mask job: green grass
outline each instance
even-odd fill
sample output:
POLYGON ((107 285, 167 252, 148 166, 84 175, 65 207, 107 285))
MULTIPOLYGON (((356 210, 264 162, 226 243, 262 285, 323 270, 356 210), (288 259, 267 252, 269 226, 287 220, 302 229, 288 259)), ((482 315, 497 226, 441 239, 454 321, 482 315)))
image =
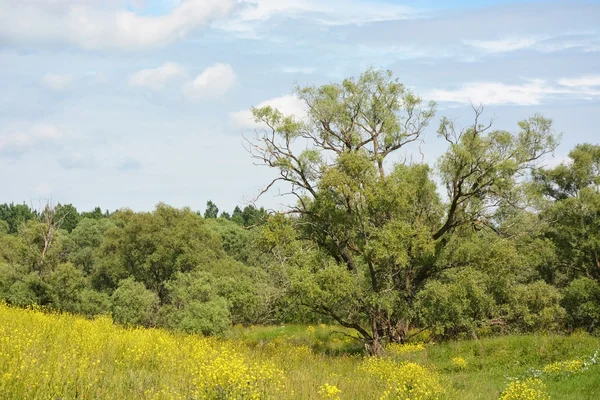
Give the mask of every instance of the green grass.
MULTIPOLYGON (((537 334, 533 335, 512 335, 471 340, 456 341, 427 345, 425 351, 405 354, 395 357, 400 361, 410 361, 429 366, 440 373, 445 384, 448 399, 476 400, 483 399, 496 399, 507 386, 508 378, 526 376, 530 368, 541 369, 546 365, 554 362, 578 359, 587 360, 600 348, 600 339, 583 333, 579 333, 570 336, 537 334), (459 370, 453 366, 451 360, 455 357, 462 357, 468 362, 465 369, 459 370)), ((354 362, 335 362, 337 355, 345 353, 355 354, 362 351, 362 347, 357 341, 347 342, 342 346, 331 342, 336 338, 340 339, 352 335, 352 331, 340 327, 324 326, 314 326, 315 330, 312 334, 305 325, 284 325, 278 326, 235 327, 229 332, 228 337, 258 345, 274 341, 284 341, 297 345, 307 345, 312 347, 314 352, 328 355, 332 362, 325 368, 337 372, 350 371, 354 362)), ((600 364, 595 364, 585 371, 571 376, 554 378, 549 376, 543 378, 552 399, 571 400, 600 399, 600 364)))
MULTIPOLYGON (((248 374, 256 375, 257 389, 264 399, 319 399, 319 388, 325 384, 334 385, 341 390, 340 399, 365 400, 378 399, 387 387, 372 376, 366 375, 363 368, 368 362, 361 353, 362 345, 350 337, 351 331, 332 326, 316 325, 311 327, 302 325, 233 327, 224 338, 206 338, 169 332, 158 329, 125 329, 114 325, 106 318, 93 321, 64 314, 47 314, 33 310, 22 310, 0 305, 0 399, 171 399, 184 400, 204 398, 197 395, 197 383, 202 380, 215 393, 220 393, 221 384, 214 380, 231 373, 230 382, 242 385, 249 381, 248 374), (270 378, 263 368, 270 365, 281 372, 281 377, 270 378), (255 372, 247 372, 244 365, 253 368, 255 372), (221 357, 223 351, 231 353, 226 358, 221 357)), ((558 361, 587 360, 600 348, 600 339, 584 334, 566 336, 537 334, 494 337, 426 345, 423 350, 407 352, 404 346, 396 352, 388 351, 387 357, 399 362, 408 361, 427 367, 427 374, 439 377, 445 392, 438 400, 454 400, 497 399, 508 383, 507 377, 523 377, 532 369, 541 370, 547 365, 558 361), (451 361, 456 357, 462 357, 467 363, 462 369, 451 361)), ((600 400, 600 363, 575 374, 554 377, 545 373, 542 378, 552 400, 600 400)), ((399 364, 393 364, 386 374, 393 375, 399 364)))
MULTIPOLYGON (((473 399, 496 399, 507 385, 507 377, 517 377, 525 375, 530 368, 540 369, 551 362, 578 359, 588 359, 600 346, 600 340, 584 335, 567 336, 543 335, 528 335, 524 336, 509 336, 457 342, 429 346, 423 354, 415 355, 416 361, 432 365, 442 373, 448 384, 450 398, 473 399), (467 367, 460 372, 453 369, 450 360, 459 356, 467 360, 467 367)), ((552 378, 543 378, 552 399, 600 399, 600 365, 596 364, 585 371, 572 376, 558 379, 552 378)))

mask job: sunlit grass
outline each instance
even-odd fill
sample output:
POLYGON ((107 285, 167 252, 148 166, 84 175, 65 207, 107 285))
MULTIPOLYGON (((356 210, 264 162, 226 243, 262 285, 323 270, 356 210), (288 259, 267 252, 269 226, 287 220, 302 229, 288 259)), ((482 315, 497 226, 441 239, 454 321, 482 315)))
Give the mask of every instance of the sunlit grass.
POLYGON ((0 399, 250 399, 378 399, 383 398, 422 399, 498 399, 502 392, 518 393, 527 389, 514 384, 511 390, 509 378, 527 380, 528 374, 538 373, 550 399, 600 399, 600 365, 586 362, 600 346, 600 340, 584 334, 565 336, 538 335, 510 336, 435 344, 390 345, 382 359, 368 359, 357 353, 362 347, 349 336, 351 331, 325 325, 234 328, 222 339, 174 333, 158 329, 127 329, 114 325, 109 318, 103 317, 92 321, 70 315, 18 309, 0 305, 0 399))

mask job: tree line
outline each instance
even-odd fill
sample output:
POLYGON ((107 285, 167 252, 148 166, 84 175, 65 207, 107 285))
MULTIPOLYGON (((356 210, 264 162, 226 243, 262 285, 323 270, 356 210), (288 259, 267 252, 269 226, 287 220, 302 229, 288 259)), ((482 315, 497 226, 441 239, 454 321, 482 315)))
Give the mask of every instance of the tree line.
POLYGON ((448 148, 433 166, 424 163, 398 161, 399 151, 420 140, 436 114, 435 104, 427 103, 404 87, 388 72, 369 69, 358 78, 316 87, 298 87, 295 94, 307 104, 304 118, 286 115, 268 106, 251 110, 261 128, 246 142, 252 158, 277 173, 263 192, 284 184, 292 201, 284 212, 270 213, 252 206, 220 214, 215 203, 209 201, 204 214, 159 204, 153 212, 142 213, 124 209, 105 214, 99 209, 80 215, 72 205, 47 206, 37 213, 24 205, 0 205, 0 297, 15 305, 38 304, 90 316, 109 312, 117 323, 163 327, 207 334, 223 333, 230 324, 331 321, 352 329, 373 355, 387 342, 404 342, 422 329, 439 338, 511 332, 587 330, 598 333, 600 324, 600 145, 580 144, 569 153, 569 161, 549 169, 543 163, 560 142, 550 119, 538 114, 517 123, 515 132, 498 130, 483 121, 483 108, 474 106, 474 122, 463 127, 442 116, 437 132, 448 148))

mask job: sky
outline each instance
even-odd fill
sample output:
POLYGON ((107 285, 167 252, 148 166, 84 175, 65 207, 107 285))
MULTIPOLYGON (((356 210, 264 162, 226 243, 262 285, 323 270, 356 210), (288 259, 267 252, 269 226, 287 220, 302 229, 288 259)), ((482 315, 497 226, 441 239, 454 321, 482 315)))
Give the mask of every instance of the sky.
MULTIPOLYGON (((440 117, 447 116, 466 126, 473 120, 470 103, 485 104, 484 118, 494 118, 494 128, 516 131, 517 122, 539 112, 552 119, 563 141, 548 165, 560 164, 578 142, 600 143, 600 1, 542 1, 252 0, 0 0, 0 202, 39 204, 41 200, 73 204, 80 210, 129 208, 141 211, 152 210, 158 202, 202 211, 208 199, 225 211, 251 203, 276 173, 254 164, 244 147, 243 135, 252 134, 255 127, 249 113, 250 107, 270 104, 286 113, 300 115, 304 107, 293 94, 294 85, 318 85, 358 76, 367 68, 389 69, 413 92, 438 104, 437 114, 420 145, 426 161, 432 164, 446 147, 435 133, 440 117)), ((277 210, 294 201, 274 192, 262 196, 255 205, 277 210)), ((397 154, 397 160, 414 159, 419 149, 409 148, 397 154)))

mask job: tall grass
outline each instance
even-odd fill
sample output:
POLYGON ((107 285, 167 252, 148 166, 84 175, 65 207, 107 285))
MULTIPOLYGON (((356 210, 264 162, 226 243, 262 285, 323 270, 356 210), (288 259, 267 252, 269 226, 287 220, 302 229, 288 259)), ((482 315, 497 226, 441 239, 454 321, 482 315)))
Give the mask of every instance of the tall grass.
MULTIPOLYGON (((46 313, 31 309, 23 310, 0 305, 0 399, 315 399, 376 399, 383 398, 434 399, 497 399, 508 384, 507 377, 518 377, 539 370, 552 363, 573 360, 586 360, 600 345, 599 339, 580 334, 568 337, 536 335, 504 337, 433 345, 390 348, 386 356, 380 360, 366 359, 357 352, 361 347, 348 336, 351 332, 332 327, 320 326, 310 327, 302 326, 235 328, 223 339, 179 334, 157 329, 127 329, 114 325, 109 318, 103 317, 92 321, 71 315, 46 313)), ((570 373, 541 376, 545 388, 552 399, 600 399, 600 365, 590 365, 584 369, 570 373)), ((567 364, 558 363, 550 369, 567 364)))

